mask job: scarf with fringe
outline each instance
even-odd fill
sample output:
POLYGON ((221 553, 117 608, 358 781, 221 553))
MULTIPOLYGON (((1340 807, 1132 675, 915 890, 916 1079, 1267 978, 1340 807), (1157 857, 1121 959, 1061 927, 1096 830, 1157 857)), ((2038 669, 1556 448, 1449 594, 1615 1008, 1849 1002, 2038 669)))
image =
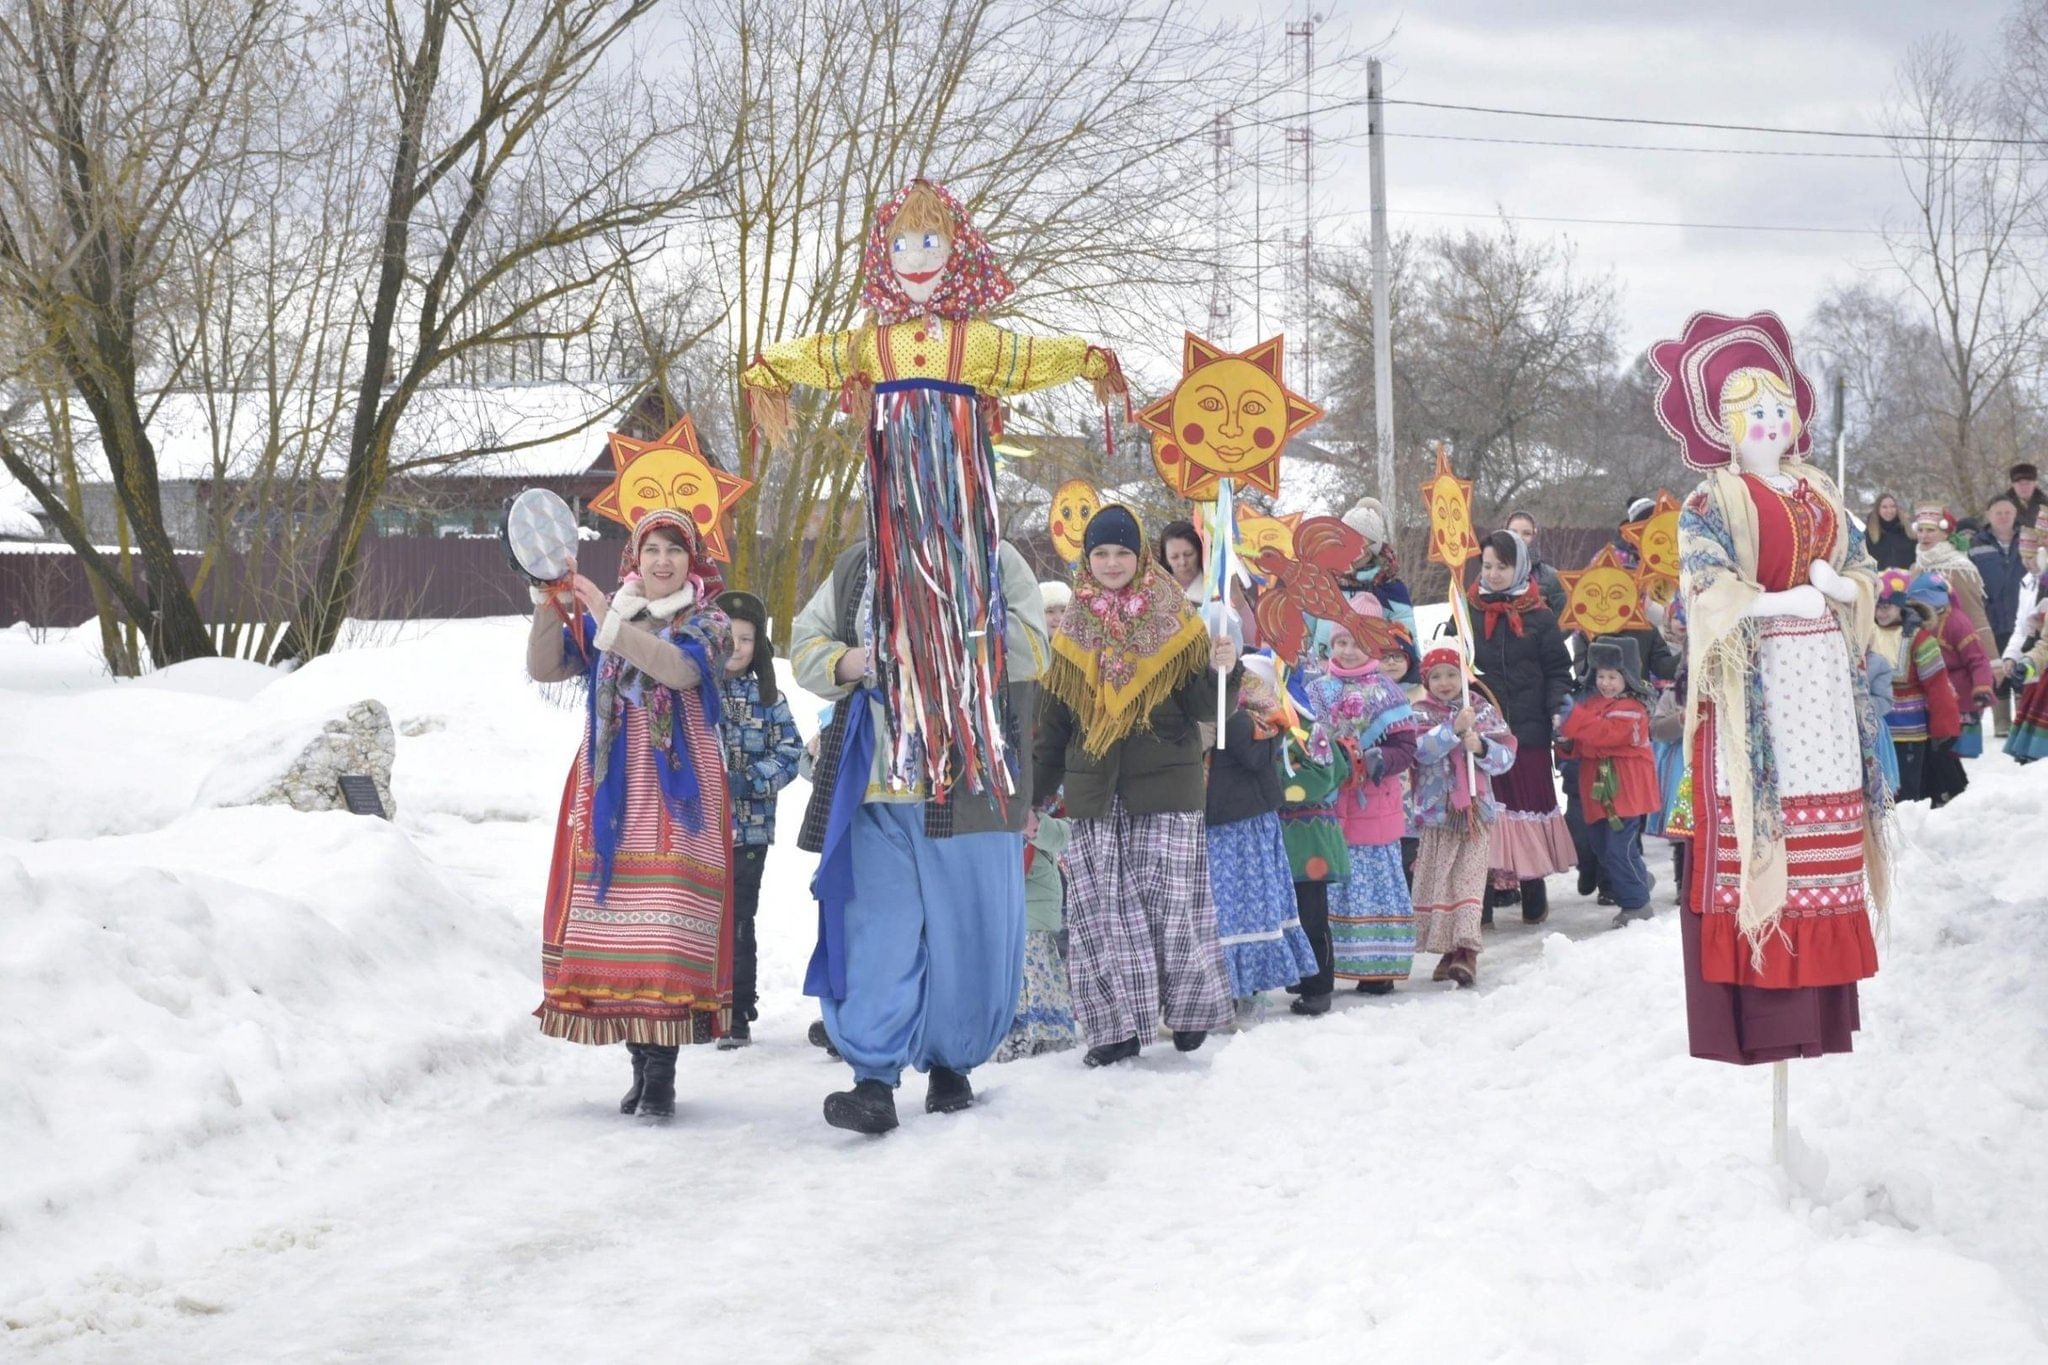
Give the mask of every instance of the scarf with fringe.
MULTIPOLYGON (((1760 623, 1745 613, 1763 591, 1756 578, 1761 533, 1754 505, 1738 469, 1713 470, 1683 504, 1679 521, 1681 592, 1688 615, 1687 672, 1692 684, 1687 700, 1683 752, 1691 754, 1703 702, 1714 706, 1718 763, 1726 770, 1742 879, 1737 921, 1760 967, 1766 942, 1777 932, 1789 884, 1777 776, 1768 736, 1758 667, 1760 623)), ((1850 562, 1851 532, 1834 484, 1819 469, 1800 461, 1786 461, 1781 473, 1810 483, 1836 507, 1836 535, 1827 560, 1859 587, 1855 603, 1828 602, 1844 632, 1853 668, 1868 649, 1874 632, 1875 567, 1860 543, 1856 562, 1850 562)), ((1862 739, 1866 812, 1863 851, 1874 919, 1883 924, 1890 900, 1889 793, 1874 750, 1875 734, 1864 728, 1862 739)))
POLYGON ((1190 679, 1209 668, 1210 633, 1175 581, 1141 550, 1139 575, 1122 589, 1104 589, 1083 567, 1052 645, 1053 660, 1044 682, 1045 690, 1072 710, 1080 726, 1083 750, 1099 758, 1138 727, 1149 727, 1150 712, 1190 679))

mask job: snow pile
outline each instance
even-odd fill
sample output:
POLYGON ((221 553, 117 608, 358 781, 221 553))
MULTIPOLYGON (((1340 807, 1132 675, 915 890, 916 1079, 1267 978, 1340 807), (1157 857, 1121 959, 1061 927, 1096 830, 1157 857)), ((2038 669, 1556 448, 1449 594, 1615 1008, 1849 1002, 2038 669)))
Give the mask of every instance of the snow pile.
MULTIPOLYGON (((2048 828, 2048 773, 1987 756, 1954 806, 1900 817, 1900 897, 1854 1053, 1791 1068, 1797 1155, 1788 1173, 1769 1162, 1770 1073, 1688 1059, 1667 864, 1657 920, 1622 931, 1556 878, 1551 924, 1530 930, 1505 911, 1469 993, 1413 982, 1385 1000, 1348 995, 1321 1021, 1275 1013, 1186 1057, 1165 1046, 1106 1074, 1067 1054, 976 1071, 982 1105, 951 1119, 925 1117, 919 1077, 898 1092, 904 1129, 877 1143, 825 1129, 818 1100, 848 1076, 802 1039, 816 1008, 797 993, 815 919, 795 835, 804 787, 789 792, 761 903, 762 1019, 749 1052, 684 1051, 678 1120, 665 1127, 619 1118, 622 1053, 542 1040, 533 1027, 540 884, 579 713, 551 705, 520 679, 522 622, 454 624, 326 659, 239 697, 122 683, 62 691, 59 670, 0 632, 0 704, 0 783, 34 793, 0 820, 0 1354, 76 1358, 538 1359, 584 1339, 624 1352, 763 1358, 1234 1359, 1285 1352, 1543 1360, 2048 1360, 2040 1285, 2048 1280, 2048 1005, 2039 928, 2048 909, 2039 853, 2014 835, 2048 828), (222 739, 374 694, 396 721, 398 823, 269 809, 189 809, 222 739)), ((791 699, 807 730, 816 702, 791 699)))

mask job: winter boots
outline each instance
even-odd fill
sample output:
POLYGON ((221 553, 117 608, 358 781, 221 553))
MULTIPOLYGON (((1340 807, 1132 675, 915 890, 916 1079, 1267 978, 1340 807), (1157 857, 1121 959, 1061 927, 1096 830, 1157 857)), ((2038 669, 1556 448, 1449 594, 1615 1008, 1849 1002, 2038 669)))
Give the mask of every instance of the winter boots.
POLYGON ((971 1107, 975 1097, 968 1078, 965 1074, 934 1064, 930 1069, 925 1107, 929 1114, 955 1113, 971 1107))
POLYGON ((665 1118, 673 1116, 675 1105, 675 1075, 679 1048, 675 1046, 644 1045, 643 1050, 644 1064, 642 1076, 643 1087, 639 1096, 638 1113, 644 1117, 665 1118))
POLYGON ((807 1036, 811 1045, 825 1050, 828 1055, 835 1059, 840 1058, 840 1054, 834 1045, 822 1020, 817 1020, 810 1025, 807 1036))
POLYGON ((1477 972, 1477 955, 1474 949, 1460 949, 1446 956, 1449 964, 1446 974, 1459 988, 1470 988, 1476 984, 1477 972))
POLYGON ((1298 1015, 1313 1017, 1326 1014, 1332 1009, 1332 995, 1326 992, 1312 995, 1304 994, 1292 1001, 1289 1007, 1290 1011, 1298 1015))
POLYGON ((644 1091, 645 1080, 646 1044, 628 1042, 626 1046, 631 1058, 632 1081, 629 1089, 620 1101, 620 1112, 625 1115, 636 1114, 644 1091))
POLYGON ((1547 884, 1544 879, 1537 878, 1522 882, 1521 907, 1522 918, 1525 924, 1536 925, 1544 923, 1548 918, 1547 884))
POLYGON ((1174 1030, 1173 1035, 1173 1042, 1177 1051, 1184 1053, 1192 1052, 1200 1048, 1206 1040, 1207 1030, 1174 1030))
POLYGON ((1091 1068, 1105 1067, 1138 1057, 1140 1053, 1140 1042, 1134 1037, 1114 1044, 1099 1045, 1089 1048, 1083 1059, 1085 1065, 1091 1068))
POLYGON ((718 1050, 733 1050, 747 1047, 751 1044, 750 1025, 748 1019, 736 1009, 731 1023, 725 1035, 719 1039, 716 1046, 718 1050))
POLYGON ((832 1093, 825 1098, 823 1106, 824 1119, 832 1126, 869 1135, 880 1135, 898 1127, 892 1088, 876 1080, 859 1080, 850 1091, 832 1093))
POLYGON ((1391 994, 1395 987, 1395 981, 1382 979, 1383 980, 1363 980, 1356 983, 1355 990, 1359 993, 1370 995, 1382 995, 1391 994))

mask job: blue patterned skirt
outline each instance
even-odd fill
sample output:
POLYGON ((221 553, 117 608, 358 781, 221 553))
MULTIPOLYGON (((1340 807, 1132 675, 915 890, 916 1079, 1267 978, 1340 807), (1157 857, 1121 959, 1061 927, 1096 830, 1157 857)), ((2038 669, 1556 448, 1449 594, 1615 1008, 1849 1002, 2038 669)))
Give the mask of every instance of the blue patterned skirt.
POLYGON ((1218 918, 1218 929, 1233 998, 1246 999, 1263 990, 1284 988, 1317 972, 1315 953, 1299 922, 1292 874, 1277 813, 1266 813, 1246 820, 1208 827, 1209 869, 1218 918))
POLYGON ((1023 976, 1013 1024, 992 1058, 997 1062, 1074 1048, 1079 1040, 1064 956, 1060 946, 1060 934, 1049 931, 1031 931, 1026 933, 1023 976))
POLYGON ((1684 768, 1683 747, 1682 742, 1652 742, 1656 774, 1662 801, 1661 807, 1647 816, 1644 831, 1646 835, 1664 837, 1670 814, 1677 799, 1684 768))
POLYGON ((1401 980, 1409 977, 1416 948, 1416 927, 1410 891, 1402 870, 1399 842, 1382 845, 1351 845, 1352 875, 1348 881, 1331 883, 1327 894, 1335 977, 1352 980, 1401 980))

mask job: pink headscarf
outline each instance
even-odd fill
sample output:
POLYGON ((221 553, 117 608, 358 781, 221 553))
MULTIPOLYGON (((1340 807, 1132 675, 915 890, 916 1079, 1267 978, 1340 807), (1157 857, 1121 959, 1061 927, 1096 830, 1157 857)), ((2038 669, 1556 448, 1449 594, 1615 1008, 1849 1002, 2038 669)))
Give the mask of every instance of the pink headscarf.
POLYGON ((988 241, 970 221, 960 201, 945 186, 920 178, 904 186, 880 208, 863 257, 863 285, 861 300, 885 326, 927 314, 958 322, 988 310, 1015 292, 1013 283, 996 260, 988 241), (953 216, 952 248, 939 283, 926 304, 915 304, 902 289, 891 264, 889 246, 891 225, 911 191, 922 184, 943 201, 953 216))

